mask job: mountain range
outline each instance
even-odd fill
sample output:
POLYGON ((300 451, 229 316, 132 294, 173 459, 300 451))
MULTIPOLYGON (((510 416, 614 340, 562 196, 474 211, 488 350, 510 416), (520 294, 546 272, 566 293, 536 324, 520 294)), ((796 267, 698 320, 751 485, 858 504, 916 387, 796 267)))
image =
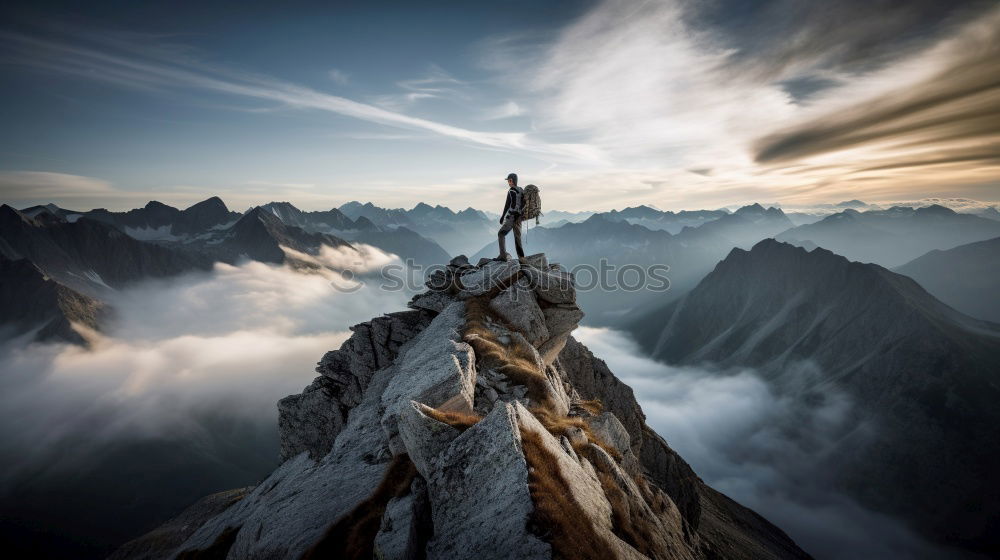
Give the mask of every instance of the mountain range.
POLYGON ((831 215, 817 222, 793 228, 776 235, 776 239, 798 245, 813 243, 855 261, 876 263, 888 267, 900 266, 932 249, 948 249, 964 244, 1000 236, 1000 221, 963 213, 938 205, 917 208, 896 206, 886 210, 872 210, 860 212, 851 208, 831 215))
POLYGON ((654 357, 671 364, 706 365, 716 368, 751 367, 757 369, 777 392, 820 402, 834 390, 845 392, 853 404, 851 419, 833 449, 825 451, 832 481, 870 507, 907 519, 922 533, 949 544, 983 552, 1000 550, 1000 482, 989 474, 1000 468, 1000 452, 990 442, 1000 441, 1000 411, 995 404, 1000 396, 1000 325, 968 317, 937 300, 913 280, 877 265, 854 262, 819 247, 810 251, 771 239, 760 242, 749 251, 734 249, 686 296, 631 323, 631 330, 642 346, 654 357))
POLYGON ((56 282, 47 276, 27 259, 11 260, 0 253, 0 308, 4 313, 3 328, 12 329, 12 335, 35 331, 34 338, 41 341, 60 340, 81 344, 87 341, 73 326, 81 326, 98 331, 100 319, 105 310, 102 303, 56 282))
MULTIPOLYGON (((389 209, 355 201, 325 211, 303 211, 288 202, 272 202, 241 213, 230 211, 220 198, 214 196, 182 210, 154 201, 140 208, 120 213, 106 210, 72 211, 50 204, 5 212, 5 224, 32 223, 40 237, 27 248, 22 232, 0 235, 0 248, 12 258, 27 258, 56 282, 99 300, 103 290, 122 286, 121 278, 134 280, 208 269, 214 261, 234 263, 243 258, 281 264, 289 257, 281 247, 315 256, 322 246, 337 248, 360 242, 397 255, 405 262, 424 267, 447 261, 451 253, 481 246, 475 257, 494 257, 496 225, 491 214, 469 208, 461 211, 420 203, 410 209, 389 209), (8 246, 21 243, 21 251, 8 246), (121 233, 105 233, 109 227, 121 233), (47 236, 59 241, 40 241, 47 236)), ((1000 222, 935 206, 857 212, 867 204, 849 200, 826 210, 842 210, 814 223, 798 226, 780 208, 753 204, 736 209, 670 212, 644 206, 594 213, 549 212, 559 225, 530 228, 525 237, 529 250, 559 254, 568 268, 588 266, 581 280, 581 298, 592 311, 587 321, 593 324, 615 324, 635 310, 676 299, 695 286, 732 247, 748 248, 760 240, 771 236, 810 248, 820 246, 856 260, 868 260, 896 267, 932 249, 949 249, 959 244, 1000 236, 1000 222), (618 277, 599 282, 601 261, 616 267, 666 265, 669 291, 600 289, 619 285, 618 277)))
POLYGON ((1000 323, 1000 298, 997 293, 1000 286, 1000 237, 992 239, 968 244, 945 250, 933 250, 894 270, 917 281, 925 289, 943 302, 968 315, 1000 323))
MULTIPOLYGON (((441 205, 431 206, 421 202, 411 209, 387 209, 378 207, 369 202, 364 204, 353 200, 339 207, 341 212, 353 219, 365 218, 372 223, 383 228, 405 228, 431 239, 453 255, 472 252, 479 246, 480 240, 495 235, 499 225, 486 213, 470 208, 457 212, 441 205)), ((429 264, 439 264, 445 261, 437 261, 429 264)))
POLYGON ((77 219, 69 221, 47 210, 35 212, 33 217, 3 204, 0 208, 0 250, 8 259, 27 259, 52 279, 79 292, 99 298, 110 290, 117 290, 144 279, 168 277, 194 270, 207 270, 211 262, 203 256, 184 253, 170 248, 140 241, 105 223, 89 219, 77 219))
MULTIPOLYGON (((779 208, 764 208, 757 204, 744 207, 698 227, 684 227, 676 235, 662 229, 651 229, 605 213, 594 214, 581 223, 567 223, 557 228, 537 227, 527 230, 526 241, 529 251, 540 251, 560 256, 561 263, 576 274, 580 300, 588 307, 590 324, 614 325, 636 310, 674 299, 693 288, 733 246, 746 246, 793 226, 779 208), (645 274, 655 265, 666 265, 670 269, 659 274, 669 279, 669 290, 663 291, 661 281, 645 274), (628 289, 638 282, 645 284, 641 289, 628 289), (636 268, 642 269, 642 278, 638 278, 636 268)), ((497 249, 495 240, 475 254, 475 258, 496 256, 497 249)))

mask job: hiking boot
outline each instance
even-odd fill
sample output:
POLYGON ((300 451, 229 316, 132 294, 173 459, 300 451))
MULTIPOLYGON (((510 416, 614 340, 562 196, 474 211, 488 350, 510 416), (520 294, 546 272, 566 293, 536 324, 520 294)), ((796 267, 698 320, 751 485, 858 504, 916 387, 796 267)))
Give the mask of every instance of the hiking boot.
POLYGON ((503 253, 503 254, 493 259, 495 261, 506 261, 510 260, 511 256, 507 253, 503 253))

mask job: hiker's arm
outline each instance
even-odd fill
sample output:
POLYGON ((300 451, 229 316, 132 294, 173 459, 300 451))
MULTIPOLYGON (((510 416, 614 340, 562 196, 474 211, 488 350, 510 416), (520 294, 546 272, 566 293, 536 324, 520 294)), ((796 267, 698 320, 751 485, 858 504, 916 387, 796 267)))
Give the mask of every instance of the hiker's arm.
POLYGON ((501 214, 500 223, 502 224, 505 218, 507 213, 511 206, 513 191, 508 191, 504 208, 501 214))

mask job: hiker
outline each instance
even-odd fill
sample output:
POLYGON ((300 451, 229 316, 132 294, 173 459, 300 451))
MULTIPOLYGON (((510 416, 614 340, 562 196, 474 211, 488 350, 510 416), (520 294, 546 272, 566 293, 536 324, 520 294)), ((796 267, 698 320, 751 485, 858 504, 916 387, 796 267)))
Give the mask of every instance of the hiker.
POLYGON ((517 184, 518 179, 516 173, 510 173, 506 178, 509 187, 504 208, 500 218, 501 227, 498 233, 499 249, 499 255, 496 260, 506 260, 509 256, 505 248, 505 237, 513 229, 516 253, 520 259, 525 256, 522 244, 522 233, 521 226, 524 207, 524 192, 517 184))

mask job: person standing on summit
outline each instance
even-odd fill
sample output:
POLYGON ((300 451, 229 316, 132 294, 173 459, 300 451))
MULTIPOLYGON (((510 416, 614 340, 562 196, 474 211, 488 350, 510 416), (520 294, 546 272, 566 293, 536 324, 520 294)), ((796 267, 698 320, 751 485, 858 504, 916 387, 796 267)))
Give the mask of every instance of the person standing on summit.
POLYGON ((513 229, 516 253, 520 259, 525 256, 522 244, 521 234, 522 234, 521 226, 524 207, 524 192, 517 184, 518 179, 516 173, 511 173, 505 178, 509 187, 504 208, 500 218, 501 227, 498 233, 499 255, 496 260, 506 260, 509 256, 505 247, 505 237, 513 229))

